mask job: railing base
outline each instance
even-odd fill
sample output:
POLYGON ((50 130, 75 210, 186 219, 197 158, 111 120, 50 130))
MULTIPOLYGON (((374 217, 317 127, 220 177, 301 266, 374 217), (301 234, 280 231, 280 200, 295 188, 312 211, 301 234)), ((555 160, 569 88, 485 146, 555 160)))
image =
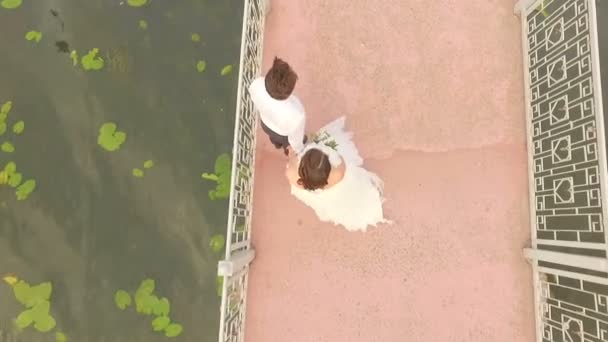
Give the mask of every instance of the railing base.
POLYGON ((246 267, 252 262, 255 257, 255 252, 253 249, 249 249, 242 252, 238 252, 232 255, 229 260, 223 260, 218 263, 218 275, 221 276, 228 277, 232 276, 237 273, 241 270, 246 267))

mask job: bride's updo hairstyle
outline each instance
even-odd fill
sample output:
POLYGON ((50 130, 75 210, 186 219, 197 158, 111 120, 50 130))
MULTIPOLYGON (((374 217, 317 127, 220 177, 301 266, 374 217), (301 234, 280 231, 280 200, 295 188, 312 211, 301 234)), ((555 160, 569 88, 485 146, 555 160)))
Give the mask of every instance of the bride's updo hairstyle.
POLYGON ((305 189, 308 190, 314 190, 322 188, 327 185, 330 172, 332 167, 328 155, 318 149, 313 148, 309 150, 301 157, 298 171, 299 177, 297 183, 305 189))

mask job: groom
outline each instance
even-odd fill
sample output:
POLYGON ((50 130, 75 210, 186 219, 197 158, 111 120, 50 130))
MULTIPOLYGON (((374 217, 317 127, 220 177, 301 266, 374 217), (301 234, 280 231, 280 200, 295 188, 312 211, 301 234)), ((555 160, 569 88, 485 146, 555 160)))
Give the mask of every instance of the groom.
POLYGON ((304 132, 306 115, 303 106, 296 96, 292 94, 298 78, 296 74, 288 64, 279 58, 275 57, 272 67, 267 73, 265 77, 259 77, 252 82, 249 88, 249 92, 253 102, 260 114, 261 124, 263 130, 269 137, 272 144, 278 149, 283 149, 285 156, 289 154, 289 146, 298 154, 302 151, 307 140, 304 132))

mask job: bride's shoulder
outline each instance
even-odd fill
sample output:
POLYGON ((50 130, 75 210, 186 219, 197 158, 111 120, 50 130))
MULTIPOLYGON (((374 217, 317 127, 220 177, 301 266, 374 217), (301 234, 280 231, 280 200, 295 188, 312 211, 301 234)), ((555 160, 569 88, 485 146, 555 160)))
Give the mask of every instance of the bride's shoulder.
POLYGON ((332 166, 332 168, 328 179, 328 183, 327 187, 330 187, 338 183, 343 180, 346 170, 346 166, 344 160, 340 157, 342 160, 340 164, 336 166, 332 166))

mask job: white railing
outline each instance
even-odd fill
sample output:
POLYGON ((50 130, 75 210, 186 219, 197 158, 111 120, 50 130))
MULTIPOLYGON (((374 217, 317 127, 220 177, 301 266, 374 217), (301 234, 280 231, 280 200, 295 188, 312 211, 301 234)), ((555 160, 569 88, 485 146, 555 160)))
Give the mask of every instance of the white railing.
POLYGON ((219 342, 244 342, 247 285, 249 265, 254 257, 254 251, 251 247, 251 213, 252 207, 256 138, 257 117, 247 89, 252 80, 259 76, 261 68, 265 16, 270 8, 268 0, 244 0, 243 24, 238 82, 236 113, 232 159, 231 189, 229 203, 225 260, 218 263, 218 276, 223 278, 219 342))
POLYGON ((537 342, 580 341, 608 341, 608 217, 606 151, 597 30, 596 0, 520 0, 514 8, 521 18, 527 134, 531 225, 532 234, 531 247, 524 249, 524 256, 532 263, 537 337, 537 342))

